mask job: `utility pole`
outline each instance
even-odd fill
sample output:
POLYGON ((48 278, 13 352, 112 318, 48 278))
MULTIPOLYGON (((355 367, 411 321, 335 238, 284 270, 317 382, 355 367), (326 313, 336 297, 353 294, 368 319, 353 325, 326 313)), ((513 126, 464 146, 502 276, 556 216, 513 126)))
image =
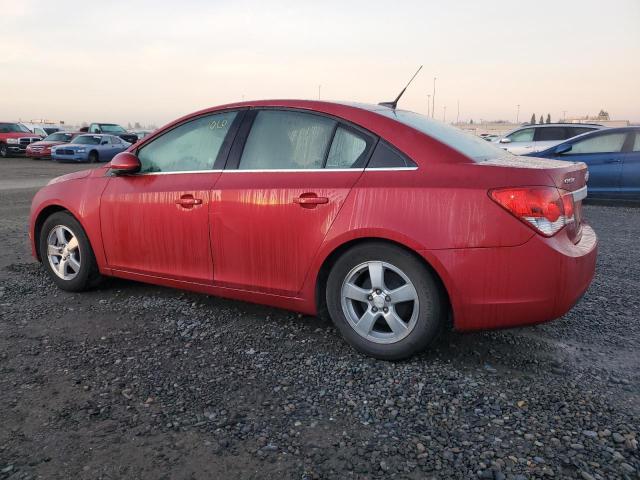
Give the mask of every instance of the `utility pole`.
POLYGON ((517 105, 517 109, 516 124, 520 123, 519 122, 519 116, 520 108, 520 104, 517 105))
POLYGON ((459 122, 460 105, 459 98, 457 101, 457 109, 456 124, 460 123, 459 122))
POLYGON ((562 121, 565 122, 566 122, 566 112, 567 111, 563 110, 563 116, 562 121))
POLYGON ((443 123, 447 122, 446 121, 446 106, 443 106, 443 123))
POLYGON ((430 115, 431 103, 430 104, 431 94, 427 94, 427 108, 428 106, 427 117, 431 116, 430 115))
POLYGON ((436 117, 435 116, 435 93, 436 81, 437 77, 434 77, 433 82, 433 86, 432 105, 432 118, 436 117))
POLYGON ((321 85, 318 85, 318 100, 322 99, 321 98, 321 85))

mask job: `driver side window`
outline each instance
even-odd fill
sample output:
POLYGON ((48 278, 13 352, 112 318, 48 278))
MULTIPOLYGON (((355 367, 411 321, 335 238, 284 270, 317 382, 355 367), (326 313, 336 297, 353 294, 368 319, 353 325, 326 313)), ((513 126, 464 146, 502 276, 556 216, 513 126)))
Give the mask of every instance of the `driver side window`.
POLYGON ((529 142, 533 141, 534 133, 534 129, 532 128, 521 130, 513 133, 507 137, 513 142, 529 142))
POLYGON ((215 160, 237 112, 226 112, 201 117, 183 124, 171 130, 140 149, 137 154, 141 164, 140 173, 192 171, 209 170, 213 168, 215 160))
POLYGON ((626 133, 616 133, 599 135, 574 143, 571 150, 566 154, 570 155, 594 153, 616 153, 621 151, 627 134, 626 133))

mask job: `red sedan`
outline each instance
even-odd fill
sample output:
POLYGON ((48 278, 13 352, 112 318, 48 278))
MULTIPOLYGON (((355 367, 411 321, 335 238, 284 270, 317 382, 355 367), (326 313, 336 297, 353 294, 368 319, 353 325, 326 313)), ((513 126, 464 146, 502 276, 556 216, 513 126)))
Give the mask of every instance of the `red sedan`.
POLYGON ((70 291, 85 290, 105 275, 170 286, 314 314, 328 313, 348 342, 361 351, 381 359, 400 359, 425 349, 450 320, 458 331, 527 325, 551 320, 566 313, 588 288, 594 274, 597 248, 596 234, 581 218, 581 202, 586 195, 585 164, 514 157, 485 141, 418 114, 384 106, 303 101, 261 101, 220 106, 185 116, 145 138, 102 168, 74 173, 52 180, 33 199, 30 230, 34 255, 43 262, 57 286, 70 291))
POLYGON ((28 158, 37 159, 52 159, 52 154, 51 149, 55 146, 71 142, 75 137, 81 134, 81 132, 54 132, 42 140, 32 143, 26 147, 26 151, 25 153, 28 158))

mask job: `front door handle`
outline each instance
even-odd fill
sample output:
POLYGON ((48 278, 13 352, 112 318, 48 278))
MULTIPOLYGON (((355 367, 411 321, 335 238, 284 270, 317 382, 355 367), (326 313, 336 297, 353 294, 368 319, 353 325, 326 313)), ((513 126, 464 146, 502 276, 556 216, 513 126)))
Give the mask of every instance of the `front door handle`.
POLYGON ((327 204, 330 200, 326 197, 319 197, 314 193, 305 193, 292 200, 304 208, 313 208, 321 204, 327 204))
POLYGON ((611 163, 619 163, 622 161, 619 159, 617 159, 613 158, 615 159, 608 159, 604 160, 604 163, 610 164, 611 163))
POLYGON ((175 203, 184 208, 192 208, 196 205, 201 205, 202 203, 202 199, 192 197, 194 196, 192 195, 184 195, 175 201, 175 203))

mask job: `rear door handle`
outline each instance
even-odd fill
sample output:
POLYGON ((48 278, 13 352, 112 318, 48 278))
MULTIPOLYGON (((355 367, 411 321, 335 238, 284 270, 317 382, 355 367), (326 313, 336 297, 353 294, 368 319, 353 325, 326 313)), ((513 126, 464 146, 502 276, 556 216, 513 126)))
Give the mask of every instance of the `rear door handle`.
POLYGON ((622 161, 619 159, 607 159, 603 161, 605 162, 603 163, 609 163, 607 164, 614 163, 619 163, 622 161))
POLYGON ((294 199, 293 201, 303 207, 312 208, 318 205, 323 204, 327 204, 330 200, 326 197, 319 197, 314 193, 305 193, 294 199))
POLYGON ((202 199, 192 197, 194 196, 192 195, 184 195, 175 201, 175 203, 185 208, 193 208, 193 206, 202 204, 202 199))

